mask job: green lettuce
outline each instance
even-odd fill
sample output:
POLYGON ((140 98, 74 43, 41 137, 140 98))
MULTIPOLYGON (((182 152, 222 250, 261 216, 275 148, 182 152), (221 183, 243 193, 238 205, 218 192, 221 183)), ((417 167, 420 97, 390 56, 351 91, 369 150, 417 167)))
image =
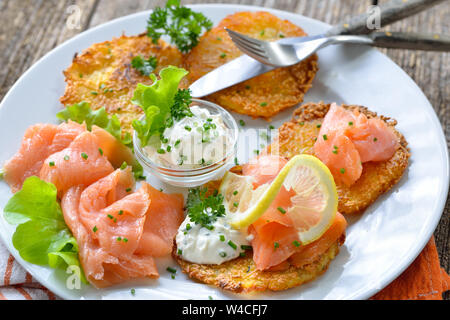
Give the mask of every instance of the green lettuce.
MULTIPOLYGON (((33 176, 27 179, 24 183, 22 189, 13 195, 4 208, 4 216, 7 222, 17 226, 12 238, 13 245, 24 260, 36 265, 47 265, 53 268, 57 268, 66 269, 68 266, 75 265, 81 268, 78 256, 78 246, 76 240, 72 235, 65 222, 59 202, 57 200, 57 189, 53 184, 43 181, 37 177, 33 176)), ((81 280, 86 281, 83 275, 81 280)))
MULTIPOLYGON (((80 124, 84 122, 89 132, 94 124, 95 125, 105 130, 117 139, 123 144, 133 149, 132 138, 129 132, 123 134, 120 121, 116 115, 109 116, 104 107, 96 110, 93 110, 88 102, 80 102, 80 103, 68 106, 63 110, 57 113, 57 118, 63 121, 71 120, 80 124)), ((132 165, 134 177, 138 180, 145 178, 143 175, 144 173, 142 166, 135 160, 132 165)))
POLYGON ((144 110, 145 116, 142 120, 135 119, 132 124, 141 142, 142 146, 146 146, 152 136, 162 134, 168 120, 171 119, 171 109, 174 104, 174 99, 178 92, 179 82, 189 73, 184 69, 170 66, 161 70, 159 74, 160 79, 158 80, 155 74, 151 74, 150 76, 154 82, 149 86, 139 83, 136 88, 132 99, 132 103, 139 106, 144 110))
POLYGON ((68 106, 56 114, 57 118, 63 121, 71 120, 81 124, 81 123, 85 122, 88 130, 90 131, 93 125, 95 125, 106 130, 117 139, 127 146, 132 147, 132 138, 129 132, 123 134, 120 121, 116 115, 109 117, 104 107, 96 110, 93 110, 88 102, 80 102, 80 103, 68 106))

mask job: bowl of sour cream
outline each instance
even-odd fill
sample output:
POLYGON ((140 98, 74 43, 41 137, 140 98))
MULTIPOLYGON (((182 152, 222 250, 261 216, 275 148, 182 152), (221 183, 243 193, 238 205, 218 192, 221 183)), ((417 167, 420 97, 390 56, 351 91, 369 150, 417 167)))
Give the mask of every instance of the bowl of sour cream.
POLYGON ((174 122, 170 127, 165 128, 159 137, 155 136, 146 146, 142 146, 136 132, 134 132, 133 141, 136 157, 143 167, 145 171, 165 182, 172 185, 182 187, 196 187, 214 179, 219 178, 234 160, 236 154, 238 135, 238 126, 231 114, 217 104, 197 99, 193 99, 190 107, 191 115, 174 122))

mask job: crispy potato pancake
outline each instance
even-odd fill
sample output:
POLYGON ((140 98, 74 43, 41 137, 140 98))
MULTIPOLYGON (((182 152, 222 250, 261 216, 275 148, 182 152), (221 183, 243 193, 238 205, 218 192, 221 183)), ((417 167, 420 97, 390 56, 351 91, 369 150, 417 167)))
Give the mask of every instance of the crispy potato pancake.
POLYGON ((313 263, 305 266, 301 268, 297 268, 291 265, 286 269, 278 271, 260 271, 256 269, 252 256, 252 252, 248 251, 245 257, 241 257, 231 260, 219 265, 195 264, 181 259, 176 252, 177 249, 175 244, 172 255, 181 267, 182 271, 192 278, 207 284, 213 285, 226 290, 232 291, 236 293, 249 293, 268 290, 275 291, 280 291, 295 287, 315 279, 326 271, 330 263, 339 252, 339 246, 337 241, 322 255, 313 263))
MULTIPOLYGON (((272 71, 208 96, 206 99, 216 103, 230 110, 256 118, 261 117, 268 120, 282 110, 302 102, 304 95, 310 87, 318 68, 317 63, 317 56, 314 55, 296 65, 272 71)), ((202 36, 200 43, 186 56, 185 65, 190 72, 188 76, 189 82, 193 82, 214 69, 238 57, 242 54, 240 50, 236 48, 224 28, 228 28, 255 38, 270 41, 279 39, 283 37, 293 37, 306 36, 305 32, 299 27, 286 20, 282 20, 267 12, 239 12, 225 18, 214 28, 202 36)))
POLYGON ((159 62, 155 71, 157 75, 162 68, 171 65, 181 67, 183 58, 182 54, 175 48, 160 40, 158 44, 153 44, 150 38, 144 34, 136 36, 122 36, 113 40, 95 44, 74 57, 73 62, 64 72, 65 80, 67 84, 64 96, 59 99, 66 106, 84 101, 89 102, 94 109, 104 107, 109 114, 117 114, 122 124, 123 129, 132 132, 131 121, 137 118, 143 113, 141 109, 130 102, 134 90, 138 83, 151 84, 152 80, 147 76, 142 75, 131 66, 131 60, 136 56, 140 55, 147 60, 151 56, 155 56, 159 62))
MULTIPOLYGON (((361 213, 381 195, 389 190, 400 180, 408 165, 408 160, 410 156, 404 136, 395 129, 397 122, 393 119, 378 115, 361 106, 351 105, 344 105, 344 108, 352 110, 356 108, 370 118, 378 117, 392 127, 399 140, 400 146, 391 159, 381 162, 367 162, 363 164, 363 169, 361 177, 353 185, 349 187, 342 184, 337 184, 337 188, 339 199, 338 211, 343 214, 354 214, 361 213)), ((314 154, 313 146, 320 130, 320 125, 329 109, 330 104, 318 103, 307 103, 298 108, 294 113, 291 121, 284 124, 279 128, 279 134, 267 151, 289 158, 301 153, 314 154)))
MULTIPOLYGON (((275 291, 280 291, 295 287, 313 280, 325 272, 331 262, 337 255, 340 247, 345 241, 345 234, 342 234, 340 238, 324 253, 313 263, 300 267, 296 267, 290 263, 289 259, 280 265, 273 267, 269 270, 263 271, 257 270, 252 257, 252 251, 247 251, 245 257, 239 257, 219 265, 191 263, 182 259, 177 253, 176 241, 174 244, 172 255, 180 266, 183 272, 191 278, 207 284, 213 285, 223 289, 237 293, 249 293, 268 290, 275 291)), ((221 180, 209 182, 204 186, 208 188, 207 195, 212 193, 220 187, 221 180)), ((236 166, 229 170, 236 174, 242 174, 242 166, 236 166)))

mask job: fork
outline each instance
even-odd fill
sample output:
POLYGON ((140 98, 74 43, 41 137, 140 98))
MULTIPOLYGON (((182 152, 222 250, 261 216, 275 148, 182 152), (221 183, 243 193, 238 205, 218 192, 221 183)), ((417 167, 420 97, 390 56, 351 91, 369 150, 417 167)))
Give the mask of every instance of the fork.
POLYGON ((272 42, 264 41, 252 38, 232 30, 225 28, 234 43, 242 52, 262 63, 268 65, 275 67, 286 67, 296 64, 305 59, 319 50, 330 45, 339 44, 356 44, 367 45, 386 48, 394 48, 424 50, 435 51, 450 51, 450 37, 436 34, 420 34, 396 32, 374 32, 368 35, 337 35, 296 38, 287 38, 272 42))

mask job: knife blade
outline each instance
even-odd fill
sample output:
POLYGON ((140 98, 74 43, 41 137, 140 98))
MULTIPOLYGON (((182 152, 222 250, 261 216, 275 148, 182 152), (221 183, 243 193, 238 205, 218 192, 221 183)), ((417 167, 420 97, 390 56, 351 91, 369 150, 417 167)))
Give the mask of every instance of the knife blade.
MULTIPOLYGON (((265 65, 246 55, 243 55, 219 67, 208 73, 190 85, 192 98, 200 98, 229 87, 270 71, 277 69, 274 67, 265 65)), ((324 35, 317 35, 317 36, 286 38, 278 40, 279 43, 290 44, 313 40, 324 37, 324 35)))

